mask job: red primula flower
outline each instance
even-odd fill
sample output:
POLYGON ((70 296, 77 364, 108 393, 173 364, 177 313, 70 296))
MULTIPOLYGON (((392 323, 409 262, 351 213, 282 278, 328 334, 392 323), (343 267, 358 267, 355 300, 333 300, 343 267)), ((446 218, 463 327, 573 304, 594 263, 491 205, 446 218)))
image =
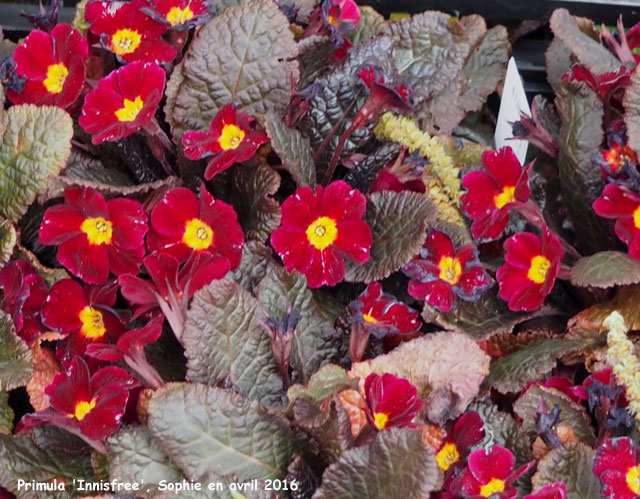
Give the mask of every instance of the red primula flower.
POLYGON ((628 68, 623 65, 618 71, 595 75, 586 67, 580 64, 576 64, 571 69, 571 71, 562 76, 562 80, 567 79, 585 82, 591 89, 595 91, 602 100, 607 99, 617 93, 622 94, 625 88, 630 84, 632 72, 628 68))
POLYGON ((166 27, 150 17, 140 9, 145 6, 142 1, 134 0, 130 2, 118 1, 94 1, 87 4, 85 8, 85 18, 92 33, 100 37, 104 47, 112 52, 125 63, 136 61, 143 61, 161 64, 169 62, 174 59, 177 54, 175 48, 161 37, 166 31, 166 27))
POLYGON ((324 285, 333 286, 343 280, 345 272, 343 255, 360 265, 369 259, 371 246, 373 241, 370 227, 365 221, 361 220, 366 208, 366 198, 358 191, 351 188, 345 181, 336 181, 325 187, 317 186, 315 192, 308 186, 298 188, 295 193, 287 198, 282 205, 282 218, 280 227, 271 234, 271 244, 282 259, 288 271, 297 270, 307 276, 308 287, 315 288, 324 285))
POLYGON ((619 185, 609 184, 605 188, 601 196, 593 202, 593 210, 601 217, 617 219, 615 223, 615 232, 618 237, 628 245, 628 250, 629 256, 634 259, 640 259, 640 197, 624 185, 619 185))
POLYGON ((627 143, 620 143, 616 141, 611 144, 609 149, 606 149, 594 154, 594 160, 601 166, 603 173, 606 177, 617 177, 626 171, 632 166, 637 167, 638 161, 636 153, 631 149, 627 143))
POLYGON ((394 174, 385 170, 381 170, 377 175, 369 190, 369 193, 384 191, 390 191, 397 192, 408 191, 417 192, 422 194, 426 192, 426 187, 424 183, 421 179, 412 179, 403 182, 394 174))
POLYGON ((562 482, 554 482, 554 483, 545 485, 540 488, 534 493, 526 495, 523 499, 566 499, 567 490, 566 489, 566 484, 562 482))
POLYGON ((165 72, 155 64, 138 62, 119 68, 100 80, 97 87, 86 95, 79 122, 80 126, 88 133, 92 135, 92 143, 96 145, 106 141, 116 141, 133 134, 151 122, 163 95, 165 82, 165 72))
POLYGON ((508 238, 503 245, 505 252, 505 264, 498 269, 496 275, 499 285, 499 294, 502 299, 508 302, 509 309, 515 311, 531 311, 536 310, 542 306, 545 298, 551 291, 559 272, 564 252, 557 237, 545 225, 541 232, 541 236, 526 232, 522 232, 508 238))
POLYGON ((381 431, 393 427, 403 427, 410 426, 413 420, 423 407, 423 402, 417 395, 417 388, 404 378, 398 378, 391 374, 387 373, 380 375, 372 373, 365 380, 364 389, 366 397, 366 404, 365 411, 369 422, 376 430, 381 431))
POLYGON ((418 312, 412 309, 392 296, 383 292, 381 283, 372 281, 358 299, 348 304, 353 316, 353 320, 364 325, 366 331, 377 338, 381 338, 388 334, 409 333, 417 331, 421 325, 418 312))
POLYGON ((51 405, 48 409, 24 416, 15 431, 20 432, 47 423, 62 427, 74 432, 79 432, 92 441, 102 442, 116 430, 125 411, 130 390, 136 383, 125 370, 114 366, 104 367, 91 375, 86 362, 80 357, 75 357, 71 363, 67 372, 58 373, 45 389, 51 405))
POLYGON ((202 185, 199 200, 196 194, 186 188, 176 188, 169 190, 151 211, 151 231, 147 241, 150 250, 171 254, 181 262, 185 261, 192 255, 204 252, 212 254, 216 260, 217 275, 221 273, 224 266, 231 270, 235 269, 240 263, 244 235, 237 221, 237 215, 232 206, 216 199, 202 185))
POLYGON ((33 30, 15 50, 14 57, 16 65, 15 70, 18 76, 26 79, 22 92, 17 92, 11 88, 7 90, 8 97, 15 104, 31 103, 38 105, 53 105, 68 109, 78 99, 84 85, 86 73, 85 62, 88 56, 88 45, 86 40, 80 32, 63 23, 55 26, 50 34, 40 30, 33 30))
POLYGON ((370 97, 364 107, 368 104, 371 108, 370 113, 375 116, 385 109, 391 108, 409 111, 413 109, 413 94, 412 90, 406 82, 394 81, 384 74, 384 70, 378 66, 370 65, 365 65, 358 69, 357 74, 370 91, 370 97))
POLYGON ((470 454, 467 467, 453 478, 449 491, 467 496, 488 498, 513 499, 517 498, 517 490, 511 485, 534 465, 535 460, 514 471, 514 455, 507 449, 497 445, 488 450, 479 449, 470 454))
POLYGON ((215 175, 229 168, 233 163, 246 161, 252 157, 261 144, 268 142, 269 138, 265 132, 260 130, 255 130, 255 118, 247 113, 237 111, 233 103, 221 107, 212 120, 207 132, 190 131, 185 133, 182 138, 185 154, 189 159, 196 160, 213 155, 207 165, 204 176, 208 181, 215 175))
POLYGON ((96 191, 90 188, 76 186, 65 189, 65 203, 48 208, 45 213, 39 229, 39 241, 42 245, 58 245, 57 260, 73 274, 88 283, 95 284, 103 283, 107 280, 110 270, 117 275, 124 273, 137 273, 140 263, 145 252, 144 237, 147 231, 147 218, 138 202, 122 198, 107 201, 96 191))
POLYGON ((478 240, 491 240, 499 238, 508 223, 510 210, 517 205, 523 204, 529 199, 530 191, 528 184, 529 171, 533 163, 523 168, 510 147, 505 147, 497 151, 487 151, 483 153, 482 158, 484 170, 471 171, 464 176, 462 184, 469 191, 461 196, 461 209, 474 221, 471 227, 472 234, 478 240))
POLYGON ((447 437, 436 454, 436 460, 440 468, 446 472, 455 467, 463 462, 469 454, 471 448, 482 440, 485 435, 484 428, 484 424, 477 412, 471 411, 461 416, 447 432, 447 437))
POLYGON ((182 30, 189 29, 207 20, 211 17, 208 13, 208 1, 204 0, 147 0, 149 7, 143 7, 142 10, 156 20, 166 25, 169 29, 182 30))
POLYGON ((56 351, 58 357, 64 365, 68 365, 75 355, 84 355, 87 345, 94 342, 115 342, 125 329, 123 324, 114 314, 111 309, 115 303, 117 288, 113 285, 85 290, 79 283, 72 279, 63 279, 54 284, 48 294, 42 307, 42 314, 43 322, 46 326, 67 336, 58 345, 56 351))
POLYGON ((466 301, 475 301, 488 289, 493 285, 493 281, 477 258, 477 251, 475 245, 463 245, 456 250, 450 237, 443 232, 436 230, 430 230, 425 241, 421 254, 403 268, 403 272, 411 279, 408 289, 409 294, 419 300, 423 300, 432 307, 444 312, 450 311, 455 302, 456 296, 466 301))
POLYGON ((600 478, 602 485, 602 491, 605 497, 617 499, 634 499, 640 496, 640 455, 634 446, 630 438, 626 437, 607 439, 597 450, 593 462, 593 473, 600 478))

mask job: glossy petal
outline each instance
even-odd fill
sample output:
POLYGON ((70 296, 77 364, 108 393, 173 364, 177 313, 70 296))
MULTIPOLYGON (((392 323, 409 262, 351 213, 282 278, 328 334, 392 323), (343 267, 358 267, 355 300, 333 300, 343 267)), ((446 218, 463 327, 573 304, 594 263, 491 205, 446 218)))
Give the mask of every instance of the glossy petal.
POLYGON ((423 407, 423 401, 417 397, 417 390, 408 380, 386 373, 381 376, 374 373, 365 378, 364 390, 366 395, 366 413, 371 425, 379 431, 392 427, 408 427, 423 407), (383 420, 376 418, 376 414, 384 414, 383 420))
POLYGON ((455 295, 450 284, 440 280, 430 282, 420 283, 410 280, 408 291, 410 295, 419 300, 423 300, 429 305, 443 312, 448 312, 453 306, 455 302, 455 295))
POLYGON ((491 449, 487 450, 481 449, 477 450, 470 454, 468 461, 469 469, 474 477, 482 484, 487 484, 494 478, 502 480, 506 480, 513 471, 514 463, 514 456, 509 450, 495 444, 491 449))
POLYGON ((79 315, 80 311, 90 304, 84 290, 80 284, 72 279, 64 279, 55 283, 51 288, 42 306, 42 315, 44 324, 50 328, 65 333, 70 333, 79 329, 82 325, 79 315))

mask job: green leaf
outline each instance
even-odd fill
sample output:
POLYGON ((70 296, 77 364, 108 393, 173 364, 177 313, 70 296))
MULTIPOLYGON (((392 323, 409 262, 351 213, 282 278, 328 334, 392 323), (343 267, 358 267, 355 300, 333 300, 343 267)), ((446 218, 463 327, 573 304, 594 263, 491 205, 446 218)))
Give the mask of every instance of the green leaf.
POLYGON ((547 339, 542 338, 533 341, 525 346, 501 358, 492 364, 489 375, 485 381, 486 386, 493 387, 500 393, 519 392, 531 381, 540 380, 556 366, 557 359, 565 354, 583 348, 587 341, 552 338, 547 339))
POLYGON ((385 24, 385 18, 370 6, 365 5, 363 6, 359 6, 360 16, 360 21, 354 32, 349 37, 354 46, 373 37, 379 33, 385 24))
POLYGON ((264 479, 284 477, 290 458, 299 446, 292 431, 283 417, 268 413, 255 401, 250 401, 239 395, 206 385, 186 383, 170 383, 157 390, 149 403, 149 428, 163 450, 190 480, 200 480, 208 473, 214 473, 221 476, 233 474, 241 481, 254 478, 264 479))
POLYGON ((22 386, 26 385, 30 378, 32 369, 31 362, 32 357, 31 351, 24 340, 17 336, 13 322, 10 316, 4 312, 0 311, 0 391, 7 391, 22 386))
POLYGON ((48 177, 59 173, 64 166, 70 153, 73 130, 72 120, 68 113, 62 109, 54 106, 16 105, 5 111, 0 110, 0 134, 2 138, 0 145, 0 215, 12 221, 18 221, 36 197, 38 190, 43 187, 48 177))
POLYGON ((627 127, 628 145, 635 150, 640 150, 640 76, 634 71, 631 77, 631 82, 629 86, 625 91, 623 102, 625 112, 624 117, 625 123, 627 127))
POLYGON ((221 15, 211 20, 197 32, 183 60, 181 75, 173 78, 172 87, 181 79, 172 108, 173 136, 178 140, 186 130, 207 130, 211 120, 219 108, 232 101, 239 103, 241 110, 251 113, 283 112, 289 101, 291 89, 291 78, 298 79, 298 63, 293 60, 297 54, 297 47, 287 19, 272 0, 253 0, 241 6, 227 8, 221 15))
POLYGON ((423 195, 417 193, 405 191, 399 193, 388 191, 372 193, 368 198, 367 207, 364 219, 371 227, 373 239, 369 260, 361 265, 348 262, 345 280, 355 282, 370 282, 383 279, 399 269, 408 262, 418 253, 426 238, 426 227, 435 220, 437 210, 431 201, 423 195))
POLYGON ((0 265, 6 264, 10 259, 17 241, 17 236, 15 228, 12 223, 7 220, 0 220, 0 265))
POLYGON ((596 499, 603 498, 600 480, 592 471, 595 450, 582 443, 566 444, 550 451, 537 465, 537 470, 532 479, 532 483, 535 491, 544 485, 559 481, 564 482, 567 487, 566 499, 596 499))
POLYGON ((240 264, 235 270, 229 273, 226 277, 234 280, 246 289, 252 291, 264 277, 275 269, 277 265, 273 257, 273 252, 271 248, 258 241, 248 241, 243 245, 242 252, 242 256, 240 264))
POLYGON ((304 383, 324 364, 331 362, 336 354, 336 346, 337 340, 332 321, 321 315, 315 303, 312 292, 307 286, 306 278, 297 272, 288 274, 284 268, 280 267, 265 277, 258 286, 258 299, 267 314, 277 320, 281 320, 286 312, 293 311, 299 315, 300 319, 295 329, 291 359, 291 365, 300 376, 299 381, 304 383))
POLYGON ((357 380, 348 377, 346 371, 342 368, 333 364, 326 364, 311 376, 307 385, 295 384, 290 387, 287 392, 287 396, 289 400, 289 404, 293 404, 298 399, 304 399, 316 405, 319 404, 334 394, 347 389, 357 389, 358 385, 357 380))
POLYGON ((266 318, 257 300, 247 291, 233 280, 215 280, 195 294, 187 316, 183 338, 183 342, 187 359, 187 380, 206 383, 214 386, 226 377, 236 388, 249 397, 270 405, 282 405, 284 392, 282 379, 273 358, 270 339, 261 322, 266 318))
POLYGON ((514 412, 523 420, 522 427, 532 440, 536 435, 535 421, 534 416, 540 409, 540 402, 544 401, 548 412, 557 404, 561 408, 560 418, 561 424, 570 427, 578 440, 589 445, 595 445, 595 438, 588 414, 583 406, 574 402, 565 394, 555 389, 543 387, 539 385, 533 385, 513 404, 514 412))
POLYGON ((281 217, 281 208, 279 203, 272 197, 277 191, 280 185, 280 175, 266 164, 262 164, 256 167, 237 165, 233 170, 231 203, 234 207, 238 215, 238 219, 247 240, 266 241, 274 230, 279 226, 281 217))
POLYGON ((13 423, 15 415, 13 410, 9 404, 9 393, 5 391, 0 392, 0 434, 4 434, 7 435, 12 433, 13 427, 13 423))
POLYGON ((337 461, 325 470, 321 486, 314 494, 313 499, 369 499, 388 497, 400 497, 408 499, 417 499, 428 497, 430 492, 438 489, 441 481, 441 474, 436 462, 433 448, 428 444, 422 442, 421 433, 415 430, 393 428, 389 430, 377 433, 375 440, 368 445, 351 449, 343 453, 337 461))
POLYGON ((126 425, 108 439, 109 453, 109 478, 120 482, 143 483, 146 488, 150 487, 155 489, 161 480, 169 482, 178 482, 183 479, 183 475, 173 464, 168 457, 164 454, 146 426, 134 425, 126 425))
POLYGON ((303 136, 297 129, 286 127, 279 115, 271 113, 267 115, 266 124, 266 130, 271 142, 271 146, 281 159, 283 165, 292 176, 298 186, 315 186, 316 180, 316 175, 312 152, 308 139, 303 136))
POLYGON ((628 254, 616 251, 604 251, 586 257, 580 258, 571 269, 570 279, 572 284, 583 287, 607 288, 618 285, 626 285, 640 282, 640 262, 629 257, 628 254))

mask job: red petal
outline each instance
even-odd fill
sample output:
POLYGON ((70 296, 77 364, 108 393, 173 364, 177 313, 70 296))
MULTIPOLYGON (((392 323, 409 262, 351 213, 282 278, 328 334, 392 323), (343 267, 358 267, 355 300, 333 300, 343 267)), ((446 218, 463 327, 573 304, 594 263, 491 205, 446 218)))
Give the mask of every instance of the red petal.
POLYGON ((109 273, 109 261, 108 246, 104 245, 89 245, 86 235, 82 234, 60 244, 57 254, 58 261, 74 275, 89 284, 102 284, 107 280, 109 273))
POLYGON ((118 276, 124 274, 136 274, 139 270, 143 258, 145 254, 145 248, 143 243, 142 245, 135 249, 129 250, 122 250, 115 246, 108 246, 108 256, 109 268, 114 275, 118 276))
POLYGON ((626 472, 624 473, 614 470, 607 470, 599 476, 602 483, 602 491, 605 498, 620 499, 637 499, 638 496, 629 488, 626 477, 626 472))
POLYGON ((493 281, 481 265, 470 267, 461 274, 458 281, 454 287, 457 295, 464 299, 472 300, 477 298, 481 294, 493 285, 493 281))
MULTIPOLYGON (((321 216, 320 209, 319 196, 315 194, 310 187, 306 186, 297 189, 294 194, 288 197, 282 205, 282 227, 306 231, 311 223, 321 216)), ((321 197, 322 187, 317 187, 317 192, 321 197)))
POLYGON ((344 261, 340 255, 339 255, 329 247, 322 251, 313 248, 313 255, 310 263, 304 273, 307 278, 309 288, 316 288, 324 285, 333 286, 342 281, 344 277, 345 271, 344 261))
POLYGON ((124 414, 129 394, 128 390, 117 386, 111 386, 109 392, 103 394, 97 398, 96 406, 90 411, 86 415, 78 424, 82 432, 91 439, 102 440, 112 434, 118 427, 123 414, 124 414))
POLYGON ((475 219, 481 218, 489 215, 496 208, 494 197, 502 192, 502 188, 484 171, 471 171, 464 176, 462 184, 469 191, 462 195, 460 199, 462 209, 470 218, 475 219))
POLYGON ((188 131, 182 135, 182 142, 184 149, 185 156, 190 159, 197 160, 210 155, 220 153, 222 150, 217 139, 213 139, 211 134, 208 132, 188 131))
POLYGON ((344 181, 340 180, 329 184, 320 195, 320 214, 333 219, 338 222, 351 219, 361 219, 365 212, 366 208, 366 199, 362 193, 352 187, 344 181))
POLYGON ((629 190, 613 184, 609 184, 605 188, 601 196, 593 202, 593 210, 601 217, 610 218, 615 218, 627 215, 632 215, 636 209, 640 206, 640 199, 629 190))
POLYGON ((216 141, 221 135, 225 124, 236 124, 236 109, 233 103, 228 103, 221 107, 213 118, 209 127, 209 131, 213 136, 216 141))
POLYGON ((16 63, 16 72, 20 76, 41 81, 47 77, 47 71, 49 66, 58 62, 53 58, 53 42, 51 36, 46 32, 39 30, 33 30, 25 39, 22 43, 17 46, 14 53, 14 59, 16 63))
POLYGON ((622 217, 616 220, 615 227, 615 232, 619 239, 628 244, 630 244, 633 240, 637 234, 640 234, 640 230, 635 225, 633 217, 622 217))
POLYGON ((66 205, 57 205, 47 209, 43 217, 39 230, 39 243, 47 245, 58 245, 66 241, 75 236, 84 234, 79 230, 86 217, 81 214, 76 208, 66 205))
POLYGON ((231 149, 230 150, 224 151, 214 157, 209 161, 205 170, 204 176, 206 180, 210 180, 217 174, 231 167, 236 160, 236 151, 231 149))
POLYGON ((425 241, 424 246, 429 252, 430 259, 437 263, 439 262, 442 257, 450 257, 452 258, 456 256, 455 248, 451 239, 448 235, 443 232, 436 230, 430 230, 425 241))
POLYGON ((423 300, 431 306, 443 312, 448 312, 453 306, 455 302, 455 295, 450 284, 441 280, 430 281, 432 282, 420 283, 413 281, 409 282, 408 290, 409 294, 419 300, 423 300))
POLYGON ((598 476, 608 470, 616 470, 625 473, 633 466, 637 466, 637 451, 629 437, 620 437, 618 438, 611 438, 605 441, 598 449, 594 458, 593 465, 593 473, 598 476))
POLYGON ((229 261, 231 270, 235 269, 240 263, 242 252, 242 246, 244 242, 244 236, 242 229, 237 221, 237 215, 232 206, 216 199, 211 206, 202 209, 202 219, 212 228, 214 235, 214 242, 213 247, 209 250, 224 255, 229 261))
POLYGON ((200 218, 200 211, 198 198, 190 189, 178 187, 171 190, 165 194, 161 201, 156 204, 151 214, 151 222, 153 229, 166 236, 183 236, 186 222, 195 218, 200 218))
POLYGON ((478 443, 484 438, 485 434, 484 427, 484 423, 476 411, 471 411, 460 417, 455 423, 453 431, 453 436, 456 446, 463 457, 469 449, 469 448, 478 443))
POLYGON ((42 308, 43 323, 50 328, 65 333, 69 333, 75 331, 81 327, 82 323, 79 318, 79 312, 85 307, 89 305, 89 303, 84 290, 80 284, 72 279, 63 279, 53 285, 44 301, 42 308))
POLYGON ((104 391, 109 391, 116 386, 127 387, 133 386, 135 383, 131 376, 124 369, 114 366, 108 366, 99 370, 91 377, 89 385, 91 396, 99 396, 104 391))
POLYGON ((147 222, 147 218, 138 202, 128 199, 112 199, 108 203, 109 218, 113 224, 113 243, 120 248, 133 250, 138 248, 144 244, 144 236, 148 229, 147 222))
POLYGON ((333 243, 338 250, 356 263, 361 264, 367 261, 370 257, 370 251, 373 240, 371 230, 368 224, 361 220, 345 220, 337 224, 337 237, 334 243, 333 243))
POLYGON ((276 252, 282 259, 288 271, 295 269, 303 273, 305 272, 313 256, 315 250, 309 242, 305 233, 301 231, 289 229, 281 226, 272 233, 270 240, 272 246, 276 252))
POLYGON ((509 220, 509 211, 504 209, 492 211, 490 215, 484 218, 474 221, 471 227, 472 234, 476 240, 485 241, 495 240, 501 236, 505 229, 509 220))
POLYGON ((482 155, 482 162, 486 170, 503 186, 515 186, 522 173, 522 167, 517 157, 509 146, 506 146, 497 151, 485 151, 482 155))
POLYGON ((517 268, 523 269, 528 271, 531 265, 531 261, 534 257, 542 254, 541 241, 539 237, 534 234, 526 232, 521 232, 507 239, 504 244, 505 254, 505 261, 510 265, 517 268))
POLYGON ((85 361, 79 357, 75 357, 71 363, 67 372, 56 374, 51 384, 45 388, 45 392, 48 396, 52 407, 59 411, 68 414, 74 414, 77 402, 82 400, 87 401, 91 400, 91 394, 89 388, 89 369, 85 361))
POLYGON ((482 484, 488 483, 494 478, 502 480, 506 480, 513 470, 514 464, 514 456, 508 449, 495 445, 489 450, 480 449, 473 452, 468 459, 468 467, 475 478, 482 484))
POLYGON ((175 49, 171 44, 164 40, 155 38, 156 39, 143 39, 137 49, 131 53, 120 56, 123 59, 128 62, 141 61, 158 64, 164 64, 170 62, 176 57, 177 53, 175 49))

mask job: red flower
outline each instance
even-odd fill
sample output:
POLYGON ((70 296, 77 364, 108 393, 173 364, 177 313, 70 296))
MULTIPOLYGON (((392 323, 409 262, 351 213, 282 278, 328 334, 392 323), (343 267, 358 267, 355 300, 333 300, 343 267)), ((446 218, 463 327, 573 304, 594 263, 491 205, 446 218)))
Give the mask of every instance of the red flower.
POLYGON ((396 192, 409 191, 421 193, 426 193, 426 187, 424 183, 421 179, 412 179, 403 182, 394 174, 385 170, 379 172, 369 190, 370 193, 381 191, 391 191, 396 192))
POLYGON ((244 235, 237 221, 237 214, 231 206, 219 200, 214 200, 213 196, 202 185, 199 198, 187 188, 175 188, 167 192, 151 211, 151 229, 148 239, 149 250, 171 254, 181 262, 195 254, 206 252, 214 256, 216 260, 217 275, 221 273, 224 266, 231 270, 235 269, 240 263, 244 235))
MULTIPOLYGON (((365 65, 358 69, 357 74, 370 91, 370 105, 378 114, 384 109, 393 108, 408 111, 413 110, 413 95, 412 90, 406 82, 398 82, 393 80, 386 76, 382 68, 374 65, 365 65)), ((372 115, 377 115, 374 111, 370 111, 372 115)))
POLYGON ((466 301, 475 301, 488 289, 493 285, 493 281, 477 258, 477 251, 474 245, 463 245, 456 250, 450 237, 443 232, 436 230, 430 230, 425 241, 421 254, 403 268, 403 272, 411 279, 408 289, 409 294, 419 300, 423 300, 432 307, 444 312, 450 311, 455 302, 456 296, 466 301))
POLYGON ((586 67, 577 63, 570 69, 572 70, 563 76, 563 80, 567 79, 585 82, 591 89, 595 91, 603 101, 618 92, 622 93, 626 87, 630 84, 632 71, 623 65, 618 71, 595 75, 586 67))
POLYGON ((518 492, 511 484, 528 471, 535 463, 534 461, 514 471, 514 455, 507 449, 497 445, 488 450, 479 449, 470 454, 468 461, 468 466, 453 479, 450 488, 451 492, 462 494, 466 496, 507 499, 516 498, 518 492))
POLYGON ((638 451, 634 446, 630 438, 626 437, 607 439, 598 449, 595 455, 593 465, 593 473, 600 478, 602 485, 602 491, 605 497, 619 499, 634 499, 640 495, 640 465, 638 451))
POLYGON ((471 411, 461 416, 448 431, 446 439, 436 454, 436 460, 440 468, 446 472, 453 467, 465 460, 469 453, 470 449, 484 438, 485 434, 483 426, 485 425, 477 412, 471 411))
POLYGON ((555 483, 544 485, 534 493, 526 495, 523 499, 566 499, 567 490, 566 489, 566 484, 562 482, 553 482, 555 483))
POLYGON ((68 109, 78 98, 84 85, 86 73, 85 62, 88 56, 88 45, 86 39, 76 30, 67 24, 58 24, 53 29, 50 34, 40 30, 35 30, 30 33, 21 44, 16 47, 14 55, 17 75, 26 79, 23 90, 19 93, 12 89, 8 89, 7 94, 10 100, 16 104, 30 103, 38 105, 53 105, 68 109))
POLYGON ((564 253, 557 237, 544 225, 540 237, 532 233, 522 232, 508 238, 504 243, 505 255, 505 264, 499 268, 496 275, 499 285, 499 294, 502 299, 508 302, 509 309, 516 311, 532 311, 541 307, 545 298, 551 291, 556 280, 564 253))
POLYGON ((72 279, 63 279, 53 285, 42 306, 43 323, 48 327, 59 332, 68 335, 58 345, 56 353, 64 365, 68 365, 74 356, 83 355, 88 344, 95 342, 114 342, 124 330, 124 326, 111 310, 116 300, 116 287, 112 285, 99 288, 93 288, 87 293, 81 285, 72 279))
POLYGON ((360 13, 357 4, 352 0, 324 0, 320 8, 323 22, 330 38, 335 48, 341 48, 344 43, 349 43, 348 39, 344 36, 354 32, 360 21, 360 13))
POLYGON ((176 55, 176 51, 171 44, 160 38, 166 31, 165 26, 145 14, 141 9, 144 5, 141 1, 134 0, 130 2, 114 1, 94 1, 87 4, 85 8, 85 18, 92 33, 100 37, 104 47, 112 52, 125 63, 136 61, 154 62, 159 64, 172 61, 176 55))
POLYGON ((606 177, 618 177, 627 172, 632 167, 637 168, 638 160, 636 153, 630 148, 626 142, 622 143, 615 141, 610 144, 610 148, 603 150, 598 153, 594 153, 593 159, 601 166, 603 173, 606 177))
POLYGON ((601 196, 593 202, 593 210, 601 217, 617 219, 615 223, 615 232, 618 237, 628 245, 628 252, 632 259, 640 259, 640 197, 624 185, 619 185, 609 184, 605 188, 601 196))
POLYGON ((376 337, 381 338, 388 334, 411 333, 419 329, 421 324, 417 312, 390 295, 382 292, 382 283, 372 281, 358 298, 349 305, 355 322, 363 323, 366 331, 376 337))
POLYGON ((244 162, 251 158, 261 144, 268 142, 268 137, 264 131, 255 130, 254 118, 249 114, 237 111, 233 103, 221 107, 212 120, 207 132, 190 131, 185 133, 182 138, 185 154, 189 159, 196 160, 209 156, 213 156, 208 162, 205 172, 205 179, 209 180, 215 175, 227 169, 235 162, 244 162))
POLYGON ((68 371, 56 374, 51 384, 44 389, 49 398, 51 406, 47 409, 33 414, 27 414, 21 421, 15 431, 20 432, 44 423, 48 423, 80 432, 90 440, 102 441, 115 432, 125 411, 130 389, 135 383, 128 373, 119 367, 111 366, 103 368, 91 375, 88 366, 82 358, 76 356, 71 363, 68 371))
POLYGON ((94 189, 75 186, 65 189, 65 204, 57 205, 47 209, 39 229, 39 243, 47 245, 59 245, 57 256, 59 262, 73 274, 88 283, 95 284, 103 283, 107 280, 110 270, 117 275, 124 273, 137 273, 145 251, 144 236, 147 231, 147 218, 138 202, 122 198, 107 201, 94 189))
POLYGON ((472 171, 466 174, 463 179, 463 186, 469 191, 461 196, 461 208, 474 221, 471 228, 473 236, 479 240, 490 240, 497 239, 505 229, 509 219, 509 213, 512 208, 525 202, 529 199, 530 191, 528 184, 528 176, 532 163, 523 169, 510 147, 505 147, 497 151, 485 151, 482 156, 483 170, 472 171))
POLYGON ((343 280, 345 272, 343 255, 360 265, 369 259, 372 240, 371 230, 368 224, 361 219, 366 209, 366 198, 358 191, 351 188, 345 181, 336 181, 323 188, 317 185, 315 194, 309 186, 298 188, 295 193, 287 198, 282 205, 282 217, 281 226, 272 233, 271 240, 272 246, 282 259, 288 271, 297 270, 307 277, 309 287, 314 288, 324 285, 333 286, 343 280))
POLYGON ((182 30, 191 28, 200 23, 209 19, 208 10, 208 2, 205 0, 147 0, 149 7, 142 8, 143 11, 159 22, 163 23, 170 29, 182 30))
POLYGON ((423 402, 417 395, 417 389, 406 379, 398 378, 391 374, 387 373, 380 375, 373 373, 366 378, 364 387, 366 398, 366 405, 365 409, 368 421, 376 430, 381 431, 393 427, 408 427, 423 407, 423 402))
POLYGON ((86 95, 79 122, 80 126, 88 133, 92 135, 92 143, 96 145, 106 141, 116 141, 133 134, 150 122, 153 118, 164 91, 165 79, 165 72, 155 64, 138 62, 122 67, 100 80, 97 87, 86 95))

